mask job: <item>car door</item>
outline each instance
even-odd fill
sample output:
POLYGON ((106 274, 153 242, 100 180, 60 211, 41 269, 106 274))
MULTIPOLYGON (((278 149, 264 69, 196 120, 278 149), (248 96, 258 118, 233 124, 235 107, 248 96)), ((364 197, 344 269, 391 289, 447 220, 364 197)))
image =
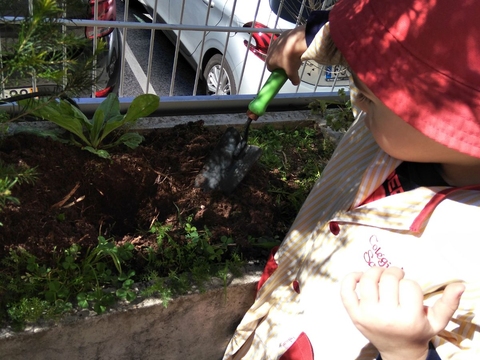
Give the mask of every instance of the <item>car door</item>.
MULTIPOLYGON (((180 0, 170 0, 169 15, 170 23, 175 24, 179 24, 199 26, 209 25, 210 26, 215 26, 219 24, 222 18, 224 6, 226 0, 185 0, 184 2, 180 0)), ((201 43, 204 37, 204 31, 196 31, 182 30, 180 33, 180 39, 183 49, 184 55, 188 57, 194 56, 196 64, 200 56, 201 43)), ((178 36, 179 32, 177 29, 175 32, 178 36)))
POLYGON ((155 8, 155 4, 156 2, 156 7, 157 19, 155 19, 159 22, 170 23, 169 14, 169 0, 139 0, 140 3, 147 9, 148 9, 149 14, 153 16, 153 9, 155 8))

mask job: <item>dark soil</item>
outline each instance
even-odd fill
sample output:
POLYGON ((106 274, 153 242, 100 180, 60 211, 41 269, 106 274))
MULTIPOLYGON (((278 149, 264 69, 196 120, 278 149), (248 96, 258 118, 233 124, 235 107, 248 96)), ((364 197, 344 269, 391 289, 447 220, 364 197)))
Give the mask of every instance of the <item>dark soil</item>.
POLYGON ((218 239, 223 235, 231 236, 246 257, 266 257, 266 251, 253 248, 247 240, 249 236, 257 238, 282 239, 290 226, 297 210, 292 205, 268 191, 273 186, 293 191, 294 173, 291 183, 281 182, 273 169, 268 169, 257 163, 236 189, 230 195, 217 192, 206 193, 194 187, 194 181, 224 130, 202 126, 204 122, 198 121, 166 130, 157 130, 144 134, 146 140, 136 149, 119 148, 111 151, 111 159, 104 159, 74 146, 29 134, 20 134, 4 139, 0 146, 0 159, 6 163, 36 169, 38 176, 34 183, 16 186, 12 195, 20 199, 20 205, 8 204, 0 214, 0 258, 4 257, 9 250, 21 247, 38 257, 39 261, 48 260, 53 250, 64 249, 75 243, 84 249, 98 244, 99 234, 118 243, 131 242, 139 253, 155 242, 155 236, 147 231, 153 223, 171 224, 174 230, 180 226, 180 219, 194 213, 193 224, 200 229, 207 227, 212 233, 212 239, 218 239))

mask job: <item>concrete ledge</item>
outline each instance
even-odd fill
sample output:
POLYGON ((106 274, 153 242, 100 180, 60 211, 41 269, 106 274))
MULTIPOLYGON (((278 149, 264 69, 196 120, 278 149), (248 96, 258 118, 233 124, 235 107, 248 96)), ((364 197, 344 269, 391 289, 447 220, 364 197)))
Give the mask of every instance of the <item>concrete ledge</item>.
MULTIPOLYGON (((131 129, 133 131, 147 131, 153 129, 168 129, 178 125, 186 124, 189 122, 204 121, 205 126, 213 126, 226 127, 230 126, 239 127, 243 127, 247 120, 246 111, 242 113, 221 114, 199 115, 170 116, 158 117, 150 117, 140 118, 131 129)), ((270 112, 263 115, 256 121, 252 123, 251 127, 259 127, 265 124, 269 124, 279 128, 284 125, 291 126, 314 122, 324 123, 324 120, 318 116, 313 115, 308 111, 289 111, 287 112, 270 112)), ((9 124, 8 133, 12 134, 26 128, 33 128, 39 130, 47 130, 58 129, 59 127, 53 123, 48 121, 38 120, 40 121, 29 121, 17 122, 9 124)))
POLYGON ((254 300, 256 284, 261 274, 261 269, 257 266, 240 278, 234 280, 225 288, 218 283, 204 293, 197 293, 176 298, 171 301, 166 309, 158 300, 148 299, 137 305, 114 313, 77 320, 70 324, 62 323, 49 329, 36 329, 32 331, 11 335, 0 339, 0 360, 91 360, 95 359, 110 360, 153 360, 214 360, 221 359, 226 346, 236 327, 254 300))

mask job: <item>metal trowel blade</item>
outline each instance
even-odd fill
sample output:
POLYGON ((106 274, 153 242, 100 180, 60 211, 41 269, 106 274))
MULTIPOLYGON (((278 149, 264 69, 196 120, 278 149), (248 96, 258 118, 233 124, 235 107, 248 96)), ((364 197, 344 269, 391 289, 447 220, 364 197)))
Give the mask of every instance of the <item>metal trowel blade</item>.
POLYGON ((262 152, 261 148, 253 145, 247 145, 245 149, 242 152, 241 156, 236 159, 224 174, 217 186, 217 189, 223 192, 228 193, 232 192, 238 185, 243 179, 251 168, 259 158, 261 156, 262 152))
POLYGON ((231 192, 243 178, 254 163, 257 161, 261 154, 261 149, 256 146, 248 145, 246 143, 238 131, 234 128, 230 126, 225 132, 201 171, 197 176, 195 180, 195 186, 205 191, 219 190, 226 192, 231 192))

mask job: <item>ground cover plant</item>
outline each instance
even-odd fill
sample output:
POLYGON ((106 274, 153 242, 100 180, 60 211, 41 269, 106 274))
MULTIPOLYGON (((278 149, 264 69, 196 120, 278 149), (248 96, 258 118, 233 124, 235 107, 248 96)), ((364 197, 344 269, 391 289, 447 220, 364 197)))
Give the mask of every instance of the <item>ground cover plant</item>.
POLYGON ((321 132, 314 123, 293 127, 276 129, 270 126, 252 129, 249 142, 261 146, 264 152, 261 159, 232 194, 205 193, 193 186, 195 177, 225 129, 206 127, 200 121, 165 130, 156 130, 143 134, 144 141, 134 149, 122 146, 109 149, 110 158, 103 158, 72 145, 27 133, 4 137, 0 144, 0 156, 3 166, 14 167, 18 173, 32 172, 29 181, 18 182, 11 186, 0 213, 0 307, 1 326, 11 325, 18 329, 41 319, 55 319, 68 312, 82 307, 102 314, 117 301, 134 301, 147 296, 161 297, 166 305, 173 294, 187 291, 193 282, 199 286, 212 275, 225 279, 247 260, 265 260, 270 248, 283 238, 314 181, 319 177, 331 154, 332 145, 324 142, 321 132))

